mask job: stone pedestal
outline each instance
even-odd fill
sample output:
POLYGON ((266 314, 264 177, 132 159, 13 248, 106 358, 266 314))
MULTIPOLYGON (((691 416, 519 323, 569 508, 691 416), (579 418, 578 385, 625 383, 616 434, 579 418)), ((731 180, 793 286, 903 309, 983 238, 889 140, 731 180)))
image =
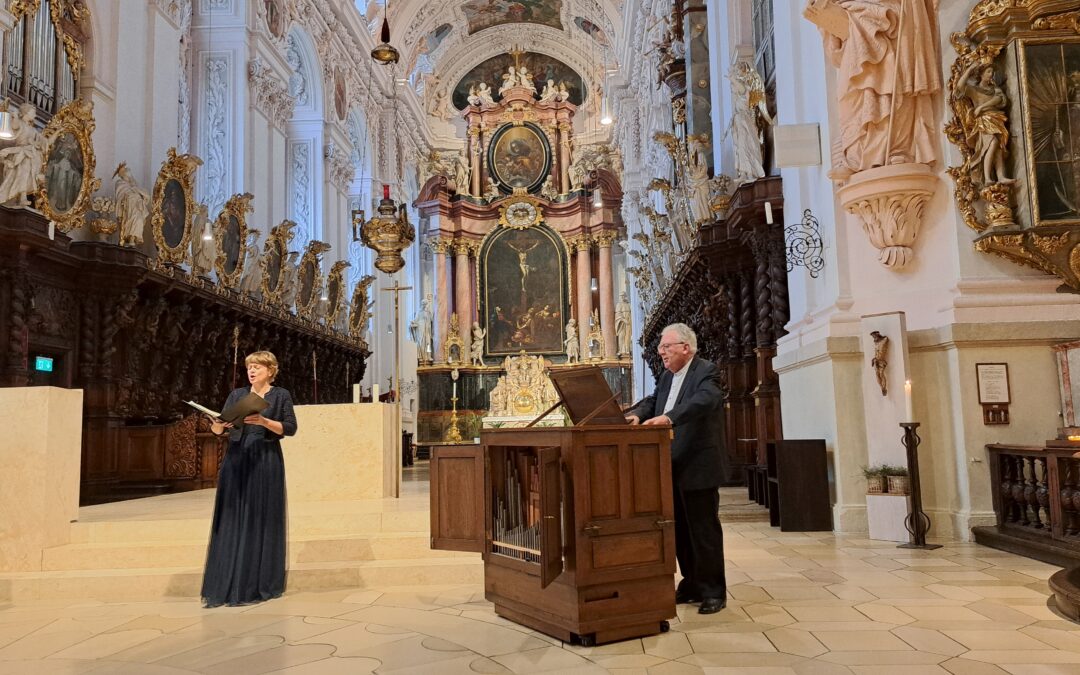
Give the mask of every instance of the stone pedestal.
POLYGON ((0 388, 0 427, 5 431, 0 447, 0 572, 41 570, 42 549, 70 543, 70 525, 78 516, 83 397, 83 391, 48 387, 0 388))
POLYGON ((378 499, 395 496, 398 466, 400 462, 396 437, 400 432, 395 423, 394 405, 379 403, 299 406, 295 408, 298 425, 298 435, 282 440, 289 503, 362 499, 378 499))
POLYGON ((910 495, 866 495, 867 505, 868 538, 872 540, 889 541, 906 543, 910 542, 910 535, 905 528, 904 521, 908 513, 910 495))

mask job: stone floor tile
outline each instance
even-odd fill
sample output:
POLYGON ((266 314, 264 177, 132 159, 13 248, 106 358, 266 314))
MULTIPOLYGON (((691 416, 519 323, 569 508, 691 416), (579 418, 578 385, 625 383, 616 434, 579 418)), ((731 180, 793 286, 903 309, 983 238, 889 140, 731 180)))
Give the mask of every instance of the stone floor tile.
POLYGON ((335 649, 332 645, 320 644, 290 645, 286 644, 274 649, 267 650, 222 662, 201 671, 205 675, 235 675, 239 673, 266 673, 320 661, 332 656, 335 649))
POLYGON ((856 609, 851 607, 822 607, 788 607, 787 612, 799 622, 813 621, 818 622, 841 621, 863 621, 867 618, 856 609))
POLYGON ((949 675, 948 671, 937 665, 921 664, 923 665, 873 665, 869 666, 861 665, 855 665, 850 668, 857 675, 949 675))
POLYGON ((100 667, 101 662, 80 660, 47 659, 43 660, 34 659, 32 660, 22 660, 0 661, 0 675, 26 675, 30 673, 37 675, 82 675, 100 667))
POLYGON ((566 672, 572 669, 592 666, 599 672, 604 672, 602 668, 596 666, 583 657, 568 650, 552 646, 535 649, 523 650, 512 653, 504 653, 490 658, 515 673, 566 672))
POLYGON ((941 633, 962 644, 970 650, 1050 650, 1051 646, 1039 640, 1019 632, 1011 631, 977 631, 945 630, 941 633))
POLYGON ((247 636, 243 637, 226 637, 204 645, 200 645, 186 651, 165 658, 155 662, 160 665, 199 672, 222 662, 277 648, 283 644, 283 638, 272 636, 247 636))
POLYGON ((940 666, 953 675, 1006 675, 1007 671, 993 664, 983 663, 961 658, 955 658, 941 663, 940 666))
POLYGON ((856 609, 872 621, 890 624, 899 625, 910 623, 915 620, 912 615, 891 605, 875 603, 857 604, 856 609))
POLYGON ((161 631, 150 629, 140 629, 105 633, 95 636, 71 646, 52 655, 57 658, 82 659, 90 660, 109 657, 116 653, 153 640, 161 636, 161 631))
POLYGON ((765 635, 770 641, 778 652, 807 657, 815 657, 829 650, 808 631, 802 631, 785 628, 778 628, 766 632, 765 635))
POLYGON ((936 654, 911 650, 903 651, 831 651, 817 658, 821 660, 848 666, 865 665, 876 665, 880 666, 893 665, 936 665, 949 657, 936 654))
POLYGON ((1080 675, 1080 665, 1060 664, 1008 664, 1003 667, 1008 672, 1017 675, 1080 675))
POLYGON ((790 666, 804 660, 800 657, 775 652, 771 653, 753 652, 711 652, 707 653, 697 653, 681 658, 679 662, 710 669, 706 672, 711 672, 711 667, 779 667, 790 666))
POLYGON ((1080 652, 1080 630, 1076 630, 1068 632, 1033 626, 1029 626, 1019 630, 1019 632, 1036 639, 1056 649, 1076 652, 1080 652))
POLYGON ((703 675, 703 669, 699 666, 678 661, 668 661, 666 663, 648 668, 647 671, 648 675, 703 675))
POLYGON ((678 631, 670 631, 670 632, 642 638, 641 643, 644 653, 670 660, 674 660, 693 653, 693 649, 686 634, 678 631))
POLYGON ((277 675, 362 675, 374 672, 381 665, 378 660, 369 658, 330 657, 298 665, 290 666, 273 672, 277 675))
POLYGON ((263 635, 280 636, 287 642, 297 642, 341 628, 356 624, 352 622, 330 618, 306 616, 292 616, 270 624, 253 629, 243 635, 263 635))
POLYGON ((763 633, 730 633, 722 634, 697 632, 688 634, 688 639, 695 654, 709 653, 750 652, 768 653, 777 651, 773 645, 763 633))
POLYGON ((971 650, 960 658, 1000 665, 1004 667, 1011 664, 1080 664, 1080 654, 1064 651, 1049 649, 1043 650, 971 650))
POLYGON ((812 634, 831 651, 890 651, 911 650, 909 645, 889 632, 883 631, 839 631, 819 630, 812 634))
POLYGON ((958 656, 967 651, 967 647, 948 637, 939 631, 909 626, 902 626, 890 631, 917 651, 935 653, 950 656, 958 656))

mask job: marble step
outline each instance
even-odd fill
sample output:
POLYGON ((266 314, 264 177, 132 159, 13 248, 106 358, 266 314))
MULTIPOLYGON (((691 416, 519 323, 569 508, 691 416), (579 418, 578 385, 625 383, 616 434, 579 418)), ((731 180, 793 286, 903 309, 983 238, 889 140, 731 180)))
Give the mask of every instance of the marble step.
MULTIPOLYGON (((429 515, 427 510, 402 510, 403 511, 367 512, 290 513, 288 518, 289 538, 321 536, 343 536, 380 533, 404 533, 427 532, 429 528, 429 515)), ((209 537, 210 517, 133 520, 76 521, 71 527, 71 543, 166 542, 204 540, 209 537)))
MULTIPOLYGON (((207 538, 187 541, 175 540, 171 542, 145 541, 76 543, 47 549, 43 554, 42 564, 45 571, 195 567, 201 566, 205 561, 207 538)), ((394 532, 359 535, 308 537, 291 537, 288 542, 288 558, 290 563, 344 562, 389 559, 426 559, 456 557, 469 554, 430 550, 428 532, 394 532)))
MULTIPOLYGON (((53 571, 0 574, 0 603, 20 603, 35 601, 84 599, 111 602, 151 601, 165 598, 188 597, 197 602, 201 586, 202 570, 201 566, 150 569, 53 571)), ((416 586, 445 585, 448 579, 460 584, 483 583, 483 562, 478 554, 468 554, 472 557, 461 556, 420 559, 306 563, 289 564, 287 590, 324 590, 346 588, 375 588, 407 585, 416 586)))

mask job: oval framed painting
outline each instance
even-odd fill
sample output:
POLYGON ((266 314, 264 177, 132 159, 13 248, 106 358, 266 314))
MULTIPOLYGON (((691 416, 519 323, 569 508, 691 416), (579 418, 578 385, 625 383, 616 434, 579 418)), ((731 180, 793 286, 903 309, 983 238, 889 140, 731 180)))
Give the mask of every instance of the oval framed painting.
POLYGON ((37 177, 36 205, 49 221, 53 221, 61 232, 68 232, 82 225, 85 215, 90 208, 93 194, 100 186, 100 180, 94 176, 95 160, 91 136, 95 126, 92 114, 92 104, 78 100, 66 105, 54 115, 45 128, 43 134, 48 144, 44 152, 42 171, 37 177))
POLYGON ((522 188, 531 193, 539 190, 551 169, 551 149, 546 135, 541 128, 529 121, 519 125, 506 124, 496 131, 491 140, 488 151, 488 164, 495 180, 503 192, 510 193, 516 188, 522 188))

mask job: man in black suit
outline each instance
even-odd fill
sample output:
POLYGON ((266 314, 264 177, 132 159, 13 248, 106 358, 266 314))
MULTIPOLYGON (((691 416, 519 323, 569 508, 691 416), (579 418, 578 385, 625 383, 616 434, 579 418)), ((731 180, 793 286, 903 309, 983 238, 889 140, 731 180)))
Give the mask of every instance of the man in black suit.
POLYGON ((670 325, 663 330, 658 350, 666 370, 658 380, 654 395, 644 398, 626 417, 633 424, 671 424, 674 429, 672 453, 676 539, 676 555, 683 578, 676 591, 676 601, 680 603, 701 602, 699 613, 710 614, 726 608, 726 585, 723 550, 723 534, 718 516, 719 500, 718 487, 721 481, 720 446, 722 436, 721 393, 718 383, 719 374, 714 364, 696 356, 698 338, 689 327, 682 323, 670 325))

